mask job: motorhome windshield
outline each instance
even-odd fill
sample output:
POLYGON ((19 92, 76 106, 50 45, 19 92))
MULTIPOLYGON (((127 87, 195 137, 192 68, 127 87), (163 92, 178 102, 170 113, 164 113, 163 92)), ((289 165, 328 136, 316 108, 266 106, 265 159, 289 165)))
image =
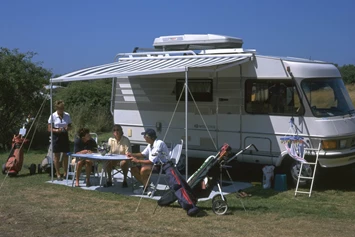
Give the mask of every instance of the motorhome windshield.
POLYGON ((312 112, 315 117, 326 117, 341 116, 354 113, 354 107, 344 84, 341 78, 326 78, 328 79, 320 78, 312 79, 306 79, 301 82, 301 85, 303 92, 306 96, 307 100, 312 112))

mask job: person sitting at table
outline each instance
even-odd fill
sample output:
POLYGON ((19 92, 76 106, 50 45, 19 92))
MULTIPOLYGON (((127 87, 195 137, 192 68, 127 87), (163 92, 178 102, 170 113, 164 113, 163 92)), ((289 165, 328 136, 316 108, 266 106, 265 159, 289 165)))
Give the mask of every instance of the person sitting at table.
POLYGON ((162 140, 158 140, 155 130, 151 129, 146 129, 142 134, 144 138, 148 145, 142 152, 138 153, 127 153, 127 157, 132 159, 130 160, 136 164, 136 166, 131 167, 131 172, 136 179, 142 184, 143 184, 143 188, 142 193, 147 193, 148 191, 149 180, 148 179, 152 170, 154 164, 161 162, 165 164, 168 154, 169 156, 169 151, 166 144, 162 140))
MULTIPOLYGON (((123 131, 121 126, 117 124, 113 126, 113 138, 109 138, 108 141, 108 145, 110 146, 110 150, 109 153, 114 154, 119 154, 124 155, 131 152, 131 147, 130 140, 125 136, 123 136, 123 131)), ((124 188, 128 187, 127 182, 127 176, 129 165, 129 161, 124 160, 119 163, 121 169, 123 173, 123 178, 122 187, 124 188)), ((106 183, 105 187, 109 187, 112 186, 112 177, 111 172, 114 166, 118 165, 118 161, 109 161, 111 162, 107 162, 106 170, 108 175, 107 183, 106 183)))
MULTIPOLYGON (((78 138, 77 136, 74 142, 74 153, 79 154, 89 154, 93 152, 97 151, 97 145, 94 139, 92 138, 91 137, 89 129, 85 128, 80 128, 78 132, 78 138)), ((75 186, 79 188, 79 179, 82 168, 85 164, 86 178, 86 187, 90 187, 90 174, 92 170, 92 161, 91 161, 87 159, 80 159, 78 162, 77 166, 76 175, 76 182, 75 186)))

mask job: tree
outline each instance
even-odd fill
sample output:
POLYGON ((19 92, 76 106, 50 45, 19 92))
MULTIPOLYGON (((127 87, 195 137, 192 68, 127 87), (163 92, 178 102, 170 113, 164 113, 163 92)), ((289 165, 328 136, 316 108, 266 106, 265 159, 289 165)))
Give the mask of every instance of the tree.
POLYGON ((11 140, 13 134, 17 134, 22 125, 28 116, 35 116, 44 100, 43 91, 43 85, 48 83, 52 73, 42 67, 40 62, 31 62, 36 53, 31 52, 23 53, 19 52, 18 49, 10 50, 6 48, 0 48, 0 122, 0 146, 5 147, 11 140))
POLYGON ((112 128, 113 120, 110 110, 111 101, 112 81, 110 78, 105 80, 84 81, 68 83, 67 87, 64 88, 57 91, 54 96, 53 101, 61 99, 65 102, 65 110, 70 113, 72 120, 72 126, 73 128, 70 133, 72 138, 74 134, 80 127, 87 127, 93 132, 101 132, 110 130, 112 128))
POLYGON ((339 70, 341 74, 345 84, 351 84, 355 83, 355 66, 351 64, 347 65, 344 65, 340 67, 339 66, 339 70))

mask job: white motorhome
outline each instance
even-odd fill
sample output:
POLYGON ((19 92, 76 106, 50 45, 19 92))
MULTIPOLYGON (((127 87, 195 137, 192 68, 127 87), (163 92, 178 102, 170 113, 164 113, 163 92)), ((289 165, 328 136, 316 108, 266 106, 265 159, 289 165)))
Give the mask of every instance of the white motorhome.
POLYGON ((148 52, 117 54, 118 61, 113 63, 81 70, 53 79, 52 82, 113 78, 112 103, 114 123, 122 125, 126 134, 134 145, 145 145, 141 132, 148 127, 156 129, 160 138, 168 142, 178 142, 182 137, 187 145, 188 157, 198 157, 205 158, 214 153, 226 142, 236 151, 253 143, 259 151, 249 151, 237 157, 241 162, 286 166, 291 173, 291 177, 296 181, 300 164, 289 157, 280 139, 290 132, 290 120, 292 119, 298 135, 303 137, 307 145, 315 148, 322 142, 322 150, 319 155, 319 164, 323 167, 336 167, 349 165, 355 163, 355 124, 354 107, 337 68, 333 64, 319 61, 295 58, 258 55, 255 50, 246 50, 242 48, 243 41, 239 38, 208 34, 206 35, 189 35, 167 36, 156 38, 153 45, 155 49, 148 52))

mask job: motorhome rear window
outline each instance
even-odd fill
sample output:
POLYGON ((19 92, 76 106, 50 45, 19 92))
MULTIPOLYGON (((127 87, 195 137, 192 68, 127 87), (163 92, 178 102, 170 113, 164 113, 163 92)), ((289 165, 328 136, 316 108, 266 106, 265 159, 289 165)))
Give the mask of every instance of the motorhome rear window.
MULTIPOLYGON (((196 102, 197 101, 208 102, 213 101, 213 86, 212 79, 189 79, 188 82, 188 87, 191 94, 188 95, 188 100, 192 102, 192 95, 196 102)), ((185 102, 185 90, 184 85, 185 83, 185 79, 177 79, 176 82, 176 100, 178 101, 181 94, 181 100, 185 102)))
POLYGON ((291 80, 264 80, 248 79, 245 84, 245 109, 247 113, 258 114, 293 115, 302 115, 304 112, 303 106, 300 101, 299 96, 296 89, 291 80))

